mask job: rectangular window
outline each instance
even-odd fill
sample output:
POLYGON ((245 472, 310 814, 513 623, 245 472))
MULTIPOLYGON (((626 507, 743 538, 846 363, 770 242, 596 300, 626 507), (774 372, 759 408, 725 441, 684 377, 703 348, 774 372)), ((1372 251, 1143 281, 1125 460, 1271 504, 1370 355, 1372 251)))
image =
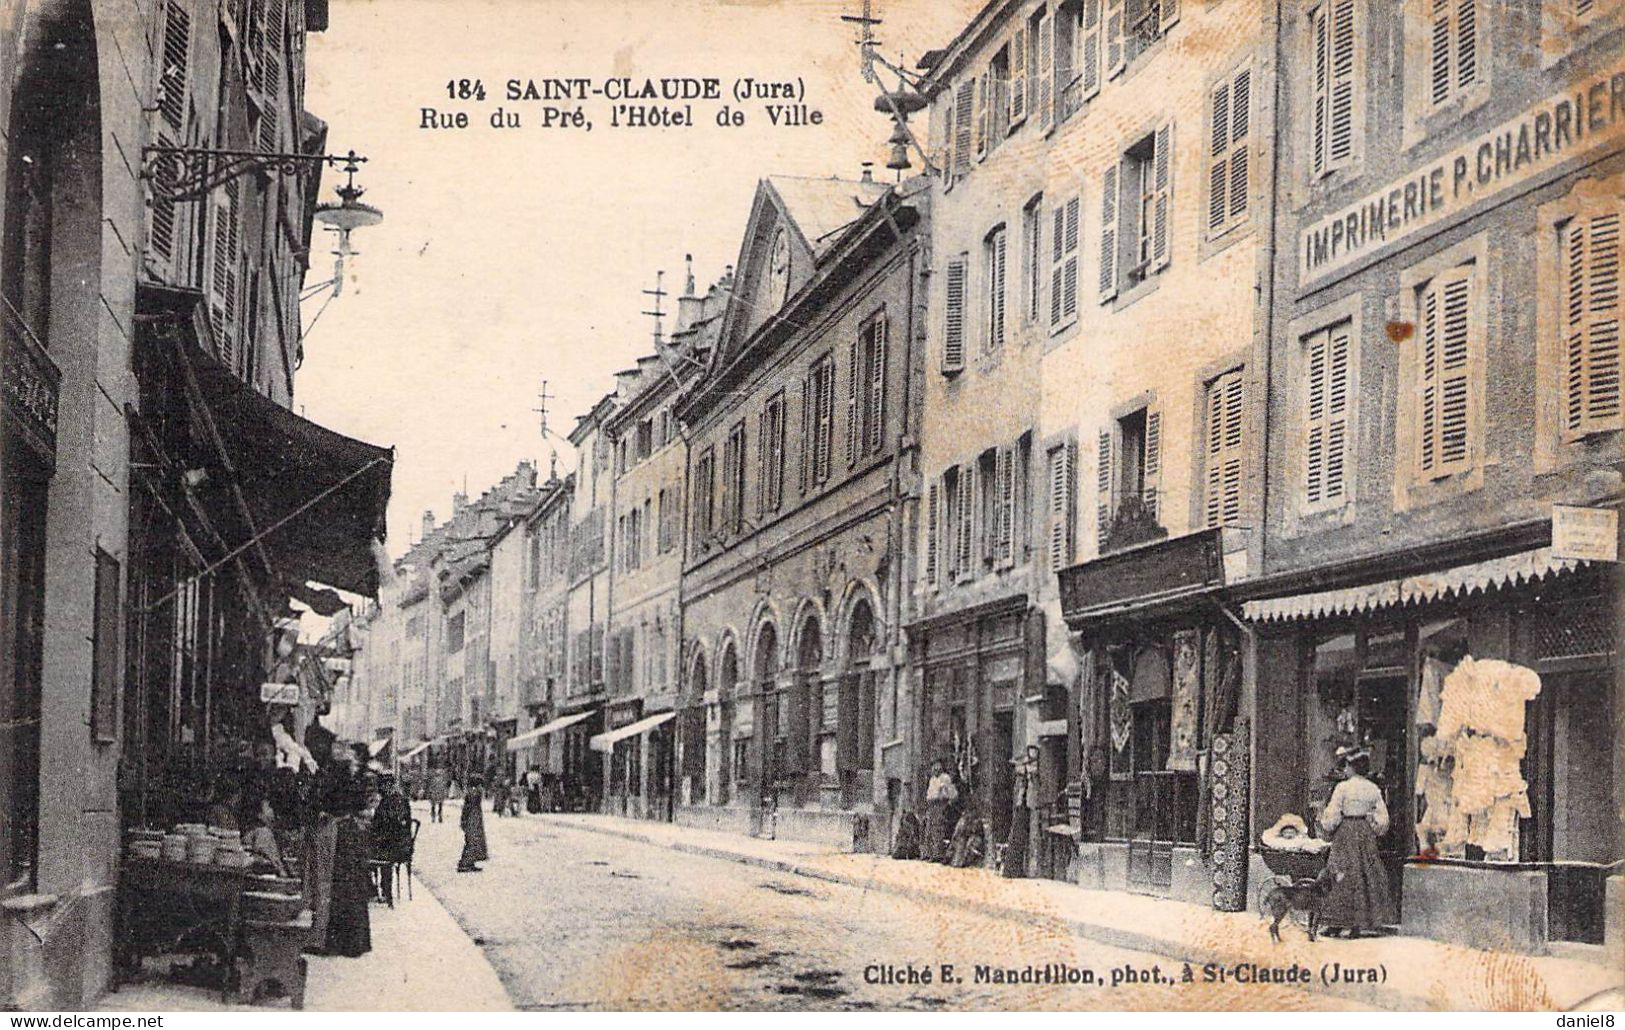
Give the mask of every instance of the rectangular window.
POLYGON ((945 375, 963 370, 965 353, 965 309, 967 289, 968 255, 961 254, 949 261, 946 272, 944 333, 941 370, 945 375))
POLYGON ((1074 197, 1054 207, 1051 218, 1050 283, 1050 323, 1052 331, 1074 322, 1077 313, 1078 293, 1081 197, 1074 197))
POLYGON ((961 483, 961 470, 956 466, 945 471, 942 478, 943 509, 941 516, 943 557, 945 581, 950 584, 957 581, 963 572, 960 544, 961 523, 965 514, 962 496, 965 485, 961 483))
POLYGON ((786 405, 785 393, 781 390, 768 399, 759 417, 759 440, 758 513, 763 514, 776 511, 781 507, 783 488, 785 417, 786 405))
POLYGON ((1243 443, 1244 424, 1243 417, 1244 384, 1243 370, 1238 368, 1225 373, 1209 383, 1206 401, 1206 441, 1204 451, 1204 522, 1208 528, 1236 524, 1241 518, 1244 462, 1243 443))
POLYGON ((1360 88, 1356 57, 1357 36, 1356 0, 1328 0, 1309 13, 1309 30, 1312 52, 1311 158, 1313 173, 1320 175, 1345 167, 1355 156, 1356 138, 1354 125, 1360 88))
POLYGON ((1479 82, 1482 75, 1479 52, 1480 34, 1480 14, 1478 0, 1426 0, 1428 24, 1428 101, 1433 108, 1448 102, 1479 82))
POLYGON ((1559 227, 1562 282, 1561 353, 1563 357, 1563 426, 1566 439, 1622 428, 1621 382, 1622 368, 1621 333, 1621 220, 1625 210, 1615 202, 1574 216, 1559 227))
POLYGON ((808 379, 811 407, 811 484, 822 484, 829 479, 832 459, 835 377, 835 367, 832 355, 825 354, 814 363, 808 379))
POLYGON ((448 653, 458 653, 463 649, 465 641, 465 612, 459 612, 447 621, 446 648, 448 653))
POLYGON ((1001 224, 990 232, 983 242, 983 264, 986 293, 984 308, 985 316, 983 339, 985 353, 1001 349, 1006 337, 1007 253, 1007 228, 1001 224))
POLYGON ((1057 9, 1054 20, 1054 64, 1056 123, 1064 122, 1081 108, 1083 99, 1081 74, 1078 65, 1078 47, 1081 16, 1081 0, 1068 0, 1057 9))
POLYGON ((638 423, 636 437, 636 453, 638 462, 645 460, 652 454, 654 447, 654 432, 652 419, 645 419, 638 423))
POLYGON ((745 421, 739 420, 730 430, 724 445, 722 466, 721 517, 720 530, 725 534, 737 534, 743 531, 744 494, 745 486, 745 421))
POLYGON ((1036 324, 1040 316, 1042 292, 1043 233, 1042 210, 1042 194, 1033 197, 1023 208, 1022 226, 1021 285, 1022 296, 1021 303, 1022 317, 1026 324, 1036 324))
POLYGON ((976 545, 982 567, 992 566, 999 555, 1002 529, 1001 476, 1004 464, 1004 451, 997 449, 988 449, 979 456, 976 465, 978 539, 976 545))
POLYGON ((1305 463, 1304 500, 1307 506, 1316 507, 1344 500, 1347 490, 1352 322, 1345 321, 1311 334, 1303 339, 1305 380, 1304 459, 1305 463))
POLYGON ((1220 82, 1210 96, 1210 127, 1208 230, 1211 236, 1217 236, 1245 219, 1250 202, 1250 135, 1251 77, 1250 68, 1242 68, 1220 82))
POLYGON ((1480 322, 1474 309, 1478 301, 1473 264, 1454 267, 1418 288, 1417 305, 1420 318, 1418 396, 1418 469, 1427 478, 1439 478, 1470 465, 1476 418, 1473 410, 1471 362, 1482 353, 1483 341, 1478 336, 1480 322))
POLYGON ((708 446, 700 454, 695 463, 694 480, 692 486, 693 506, 693 528, 696 550, 703 552, 709 549, 714 525, 714 500, 715 460, 714 449, 708 446))
POLYGON ((1103 33, 1102 0, 1083 0, 1079 32, 1078 61, 1078 75, 1082 100, 1088 100, 1099 93, 1103 77, 1103 33))
POLYGON ((1025 26, 1016 29, 1009 46, 1009 75, 1007 135, 1015 130, 1026 118, 1028 109, 1029 60, 1030 54, 1025 26))

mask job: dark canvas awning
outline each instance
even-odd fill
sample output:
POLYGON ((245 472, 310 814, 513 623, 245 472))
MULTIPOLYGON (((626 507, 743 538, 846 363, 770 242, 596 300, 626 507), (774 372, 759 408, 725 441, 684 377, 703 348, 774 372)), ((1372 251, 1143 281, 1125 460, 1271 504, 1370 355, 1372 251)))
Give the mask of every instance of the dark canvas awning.
POLYGON ((285 581, 311 580, 357 594, 375 595, 379 579, 371 543, 382 538, 392 475, 393 451, 346 437, 303 418, 256 391, 196 347, 188 347, 188 356, 264 543, 285 581))
POLYGON ((312 581, 356 594, 375 595, 379 581, 373 541, 384 539, 386 509, 391 489, 393 451, 344 436, 302 417, 252 388, 199 344, 211 333, 192 292, 147 287, 146 307, 185 331, 162 334, 160 346, 170 348, 178 359, 173 361, 196 414, 208 425, 219 473, 247 511, 239 536, 224 541, 234 549, 263 549, 278 578, 287 585, 312 581))

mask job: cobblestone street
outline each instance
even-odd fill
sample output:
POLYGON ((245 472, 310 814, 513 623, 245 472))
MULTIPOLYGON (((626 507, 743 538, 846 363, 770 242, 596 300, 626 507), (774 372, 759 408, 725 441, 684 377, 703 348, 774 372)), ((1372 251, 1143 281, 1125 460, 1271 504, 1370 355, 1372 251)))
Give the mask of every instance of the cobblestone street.
POLYGON ((536 816, 500 819, 484 813, 492 858, 477 875, 453 872, 461 840, 455 806, 448 805, 445 824, 423 823, 416 870, 487 955, 519 1008, 614 1009, 1166 1009, 1355 1007, 1346 1002, 1282 987, 1206 984, 1175 983, 1184 966, 1173 959, 1105 946, 1076 937, 1056 922, 1040 919, 1022 923, 587 832, 536 816), (1054 964, 1090 971, 1103 985, 978 984, 976 965, 1008 969, 1054 964), (866 967, 891 966, 903 977, 908 966, 932 972, 931 984, 866 983, 866 967), (1131 968, 1142 977, 1156 967, 1168 982, 1110 985, 1113 971, 1131 968), (951 963, 961 983, 941 984, 940 963, 951 963))

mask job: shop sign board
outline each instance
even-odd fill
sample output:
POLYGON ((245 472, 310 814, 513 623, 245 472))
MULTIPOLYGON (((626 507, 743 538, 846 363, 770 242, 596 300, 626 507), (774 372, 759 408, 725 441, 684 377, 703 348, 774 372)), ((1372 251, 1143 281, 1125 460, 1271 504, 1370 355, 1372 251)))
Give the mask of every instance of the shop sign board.
POLYGON ((1536 179, 1568 159, 1618 141, 1625 132, 1625 67, 1618 67, 1580 80, 1568 91, 1544 99, 1513 118, 1449 150, 1411 174, 1305 227, 1299 234, 1297 259, 1302 289, 1315 285, 1388 245, 1453 216, 1474 204, 1536 179))
POLYGON ((260 688, 260 702, 265 703, 298 706, 300 698, 300 689, 298 683, 261 683, 260 688))
POLYGON ((1554 505, 1552 519, 1552 553, 1555 558, 1613 562, 1618 560, 1618 511, 1613 509, 1560 505, 1554 505))

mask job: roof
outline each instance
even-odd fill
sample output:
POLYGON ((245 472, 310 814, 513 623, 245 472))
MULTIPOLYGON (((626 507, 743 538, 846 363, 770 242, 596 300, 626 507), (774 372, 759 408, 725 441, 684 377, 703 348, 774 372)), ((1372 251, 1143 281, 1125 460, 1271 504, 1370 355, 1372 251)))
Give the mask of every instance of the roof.
POLYGON ((855 222, 869 206, 885 194, 888 187, 882 183, 840 179, 785 176, 770 176, 767 181, 779 198, 790 218, 805 236, 817 256, 821 257, 838 238, 839 231, 855 222))

